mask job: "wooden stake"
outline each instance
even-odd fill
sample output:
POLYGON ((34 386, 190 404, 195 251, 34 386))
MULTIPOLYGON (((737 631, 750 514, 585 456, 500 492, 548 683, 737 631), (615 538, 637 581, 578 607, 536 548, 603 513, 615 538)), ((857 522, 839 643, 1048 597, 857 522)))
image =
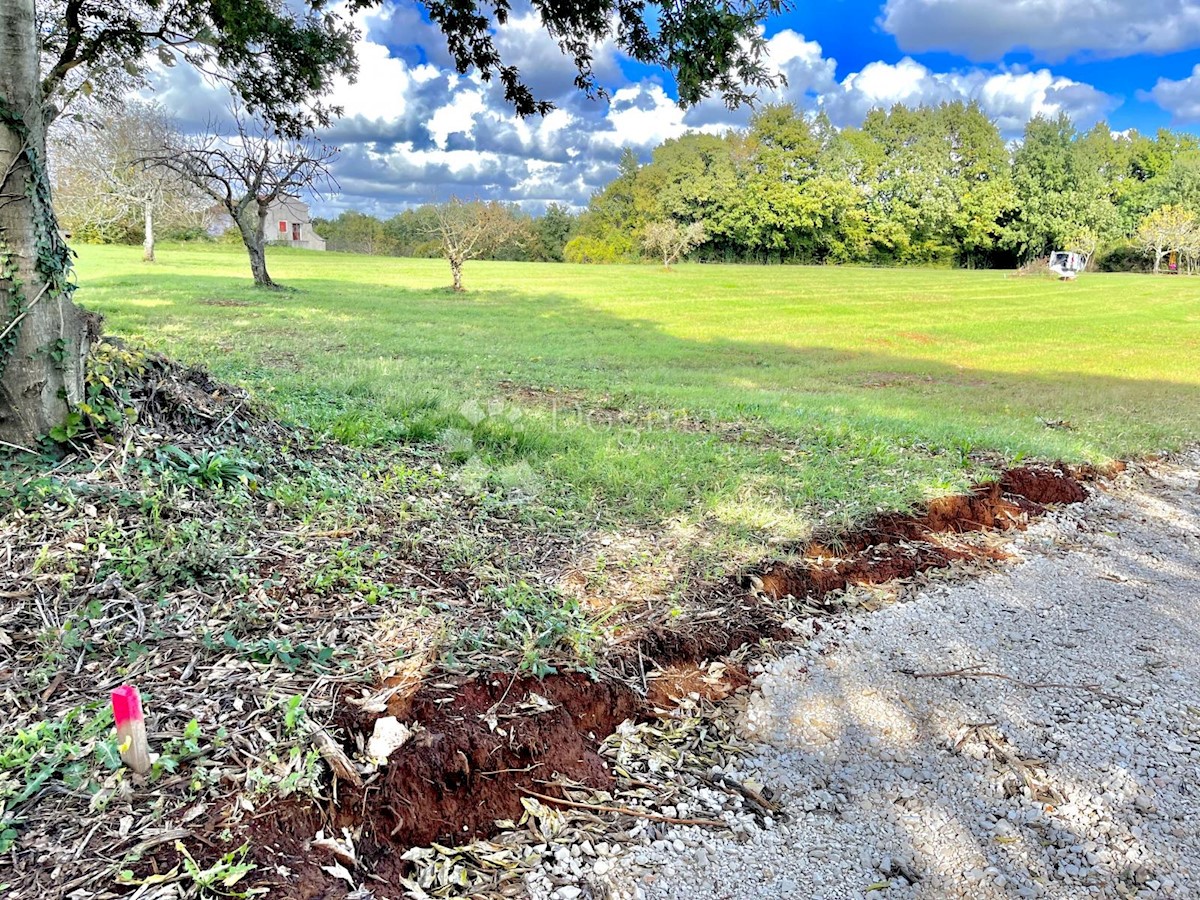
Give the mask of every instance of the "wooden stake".
POLYGON ((125 684, 112 692, 111 699, 122 761, 137 774, 147 774, 151 768, 151 761, 140 696, 136 687, 125 684))

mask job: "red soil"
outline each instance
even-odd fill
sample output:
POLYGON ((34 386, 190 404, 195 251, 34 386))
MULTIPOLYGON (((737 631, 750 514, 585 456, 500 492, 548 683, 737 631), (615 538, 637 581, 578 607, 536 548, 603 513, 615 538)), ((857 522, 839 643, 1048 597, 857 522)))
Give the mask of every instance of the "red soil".
POLYGON ((980 485, 966 494, 942 497, 931 501, 921 515, 893 513, 877 517, 862 528, 825 544, 811 543, 799 563, 772 565, 760 575, 764 593, 773 600, 789 596, 819 598, 852 585, 879 584, 948 565, 955 560, 974 558, 1003 558, 1002 551, 974 546, 947 546, 938 536, 980 531, 1022 528, 1045 511, 1046 504, 1075 503, 1087 498, 1080 480, 1064 467, 1021 467, 1007 470, 998 481, 980 485))
MULTIPOLYGON (((336 883, 316 866, 332 861, 312 853, 309 844, 319 828, 338 836, 344 826, 356 834, 356 850, 376 874, 392 883, 408 865, 398 857, 408 848, 436 842, 456 844, 494 833, 496 819, 520 819, 524 788, 546 793, 545 783, 559 776, 597 788, 611 787, 612 777, 595 750, 619 723, 638 714, 642 702, 629 687, 617 681, 593 681, 580 673, 566 673, 541 680, 503 675, 480 676, 452 686, 424 685, 411 699, 408 721, 422 727, 415 737, 392 754, 386 766, 360 790, 339 782, 337 801, 323 808, 307 802, 282 802, 250 822, 249 836, 258 854, 281 854, 292 871, 303 870, 305 884, 322 892, 336 883), (543 712, 531 712, 531 691, 553 704, 543 712)), ((377 716, 347 706, 339 723, 347 734, 369 738, 377 716)), ((302 891, 291 877, 275 888, 302 897, 324 896, 302 891)))

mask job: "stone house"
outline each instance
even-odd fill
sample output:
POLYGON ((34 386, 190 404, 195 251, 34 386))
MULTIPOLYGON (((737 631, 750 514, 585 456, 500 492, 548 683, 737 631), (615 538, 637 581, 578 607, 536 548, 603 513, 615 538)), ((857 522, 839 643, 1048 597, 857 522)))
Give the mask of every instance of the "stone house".
POLYGON ((298 248, 322 251, 326 249, 326 241, 315 232, 308 205, 298 198, 283 197, 271 203, 265 225, 265 239, 270 243, 298 248))

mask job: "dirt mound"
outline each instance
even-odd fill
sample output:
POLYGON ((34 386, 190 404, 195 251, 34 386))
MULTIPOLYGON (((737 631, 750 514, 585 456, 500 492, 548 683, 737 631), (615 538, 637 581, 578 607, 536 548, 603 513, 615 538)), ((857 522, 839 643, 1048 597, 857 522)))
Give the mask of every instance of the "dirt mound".
MULTIPOLYGON (((403 703, 407 708, 406 721, 417 729, 415 736, 391 755, 386 765, 360 789, 339 782, 337 802, 324 810, 305 801, 281 803, 252 822, 248 833, 256 847, 267 847, 292 859, 328 863, 313 854, 310 844, 318 829, 337 835, 344 827, 354 832, 358 853, 378 876, 393 882, 408 866, 399 856, 409 848, 435 842, 457 844, 494 833, 496 819, 519 819, 525 790, 555 791, 546 784, 562 778, 597 788, 611 787, 612 778, 596 750, 621 722, 638 714, 643 703, 630 687, 613 680, 594 681, 581 673, 566 673, 539 680, 509 675, 485 675, 460 682, 425 685, 403 703)), ((348 705, 339 724, 352 743, 367 742, 381 713, 367 713, 348 705)), ((324 874, 311 872, 312 880, 324 881, 324 874)))
POLYGON ((663 667, 648 679, 646 703, 649 708, 668 712, 677 707, 684 699, 694 696, 713 702, 720 702, 742 687, 750 683, 751 678, 746 668, 738 665, 727 665, 709 666, 676 664, 663 667))
POLYGON ((1086 492, 1079 480, 1068 472, 1065 468, 1041 468, 1023 467, 1006 470, 998 483, 1005 493, 1039 504, 1066 504, 1082 502, 1086 497, 1086 492))
POLYGON ((1046 504, 1079 503, 1088 496, 1078 477, 1061 467, 1019 467, 1006 470, 997 481, 982 484, 965 494, 940 497, 929 502, 923 514, 893 513, 879 516, 855 532, 809 545, 798 563, 773 564, 757 576, 767 597, 778 599, 788 596, 818 599, 852 585, 881 584, 969 558, 1003 559, 1004 552, 984 546, 947 544, 940 536, 1025 527, 1031 519, 1045 512, 1046 504))

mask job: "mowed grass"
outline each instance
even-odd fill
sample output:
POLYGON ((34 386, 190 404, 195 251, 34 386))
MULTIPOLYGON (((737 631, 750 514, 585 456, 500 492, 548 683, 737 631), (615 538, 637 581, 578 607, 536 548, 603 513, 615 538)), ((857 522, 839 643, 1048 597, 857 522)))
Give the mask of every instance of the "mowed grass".
POLYGON ((805 536, 816 524, 839 526, 963 486, 1000 458, 1102 462, 1176 447, 1200 436, 1200 279, 1088 274, 1074 284, 958 270, 710 266, 595 266, 473 262, 465 269, 466 295, 450 293, 445 262, 283 250, 270 255, 272 274, 291 291, 266 293, 251 287, 245 254, 238 247, 165 246, 156 265, 140 263, 138 247, 80 247, 78 301, 107 317, 107 329, 249 386, 284 416, 348 443, 385 446, 400 442, 431 445, 489 496, 508 496, 545 515, 563 514, 614 525, 688 521, 756 542, 805 536))

